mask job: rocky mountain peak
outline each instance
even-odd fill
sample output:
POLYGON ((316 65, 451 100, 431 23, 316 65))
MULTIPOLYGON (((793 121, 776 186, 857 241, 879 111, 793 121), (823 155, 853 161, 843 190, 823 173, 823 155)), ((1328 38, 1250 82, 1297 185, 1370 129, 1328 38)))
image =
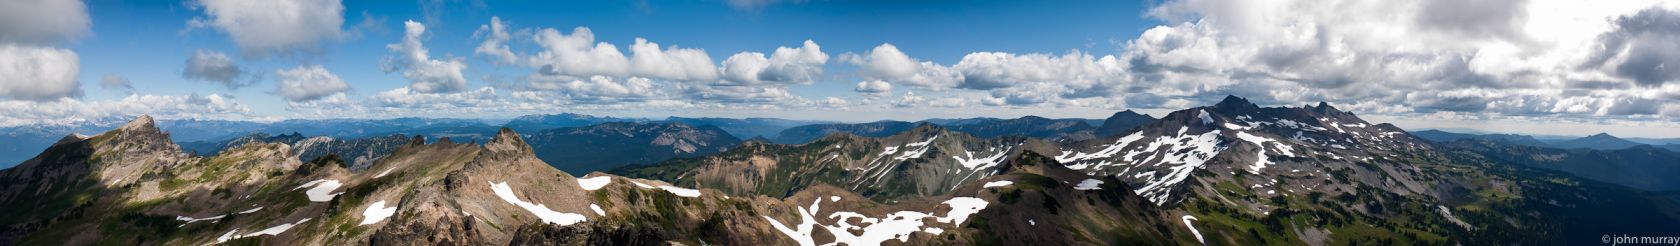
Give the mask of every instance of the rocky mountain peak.
POLYGON ((1248 99, 1238 98, 1235 96, 1225 96, 1225 99, 1220 99, 1220 103, 1216 104, 1213 104, 1213 110, 1218 111, 1227 115, 1243 115, 1243 113, 1253 113, 1253 111, 1260 111, 1260 107, 1258 104, 1248 103, 1248 99))
POLYGON ((1343 113, 1326 102, 1321 101, 1315 106, 1308 108, 1311 110, 1318 113, 1325 114, 1330 114, 1343 113))
POLYGON ((527 144, 519 134, 510 128, 502 127, 498 132, 491 140, 484 144, 484 148, 488 151, 494 153, 532 153, 532 147, 527 144))
POLYGON ((1108 119, 1112 119, 1126 117, 1135 117, 1139 116, 1144 117, 1152 117, 1147 114, 1141 114, 1129 109, 1123 111, 1117 112, 1109 117, 1108 119))
POLYGON ((142 115, 118 128, 127 131, 153 131, 162 132, 158 127, 157 129, 154 119, 148 115, 142 115))
POLYGON ((149 146, 163 148, 179 149, 170 138, 169 135, 156 126, 154 119, 148 115, 143 115, 106 134, 116 133, 116 139, 125 142, 130 142, 144 146, 149 146))

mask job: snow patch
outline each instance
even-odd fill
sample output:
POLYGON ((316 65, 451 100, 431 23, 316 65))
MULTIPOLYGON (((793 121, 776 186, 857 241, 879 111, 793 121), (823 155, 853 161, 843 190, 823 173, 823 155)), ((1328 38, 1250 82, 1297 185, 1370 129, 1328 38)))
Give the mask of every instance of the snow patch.
POLYGON ((671 186, 659 186, 658 188, 662 189, 678 196, 687 197, 699 197, 701 194, 701 192, 697 190, 671 186))
POLYGON ((589 191, 591 191, 599 189, 610 183, 612 177, 608 176, 599 176, 595 177, 587 178, 582 178, 576 179, 582 189, 589 191))
POLYGON ((1104 181, 1093 179, 1086 179, 1073 188, 1079 190, 1100 190, 1100 186, 1104 181))
POLYGON ((1469 224, 1465 222, 1454 216, 1450 209, 1444 206, 1438 205, 1437 206, 1440 212, 1448 221, 1464 228, 1473 230, 1474 228, 1469 224))
POLYGON ((606 214, 604 210, 599 206, 596 204, 591 204, 590 206, 592 210, 596 213, 601 216, 605 216, 606 214))
POLYGON ((286 231, 297 225, 304 223, 310 220, 310 218, 305 218, 297 222, 278 225, 251 233, 245 234, 237 234, 238 230, 233 230, 228 232, 217 238, 217 243, 223 243, 227 241, 241 238, 268 235, 272 236, 277 235, 286 231))
POLYGON ((914 150, 908 150, 893 158, 897 160, 905 160, 917 158, 921 158, 931 148, 930 144, 940 137, 937 135, 922 142, 910 143, 903 146, 902 148, 921 147, 914 150))
POLYGON ((390 168, 389 168, 375 175, 374 178, 380 178, 387 175, 388 174, 396 168, 394 167, 390 168))
POLYGON ((1193 234, 1197 240, 1205 245, 1205 242, 1202 236, 1196 228, 1192 225, 1191 221, 1197 220, 1198 219, 1190 215, 1186 215, 1182 217, 1182 220, 1185 225, 1193 234))
POLYGON ((364 218, 359 225, 367 225, 377 223, 395 214, 397 207, 395 206, 389 207, 385 207, 386 202, 385 200, 381 200, 374 203, 367 207, 362 214, 364 218))
POLYGON ((1281 142, 1271 139, 1254 135, 1239 131, 1237 135, 1239 139, 1252 143, 1258 147, 1259 147, 1255 163, 1248 167, 1248 172, 1255 174, 1259 174, 1260 170, 1273 163, 1269 159, 1266 149, 1265 143, 1270 142, 1275 142, 1274 146, 1281 150, 1288 156, 1294 156, 1290 152, 1291 148, 1281 142))
POLYGON ((343 192, 337 193, 330 193, 343 185, 343 184, 336 180, 316 180, 304 184, 293 189, 294 190, 300 189, 308 187, 313 187, 305 192, 311 202, 325 202, 330 201, 343 192))
POLYGON ((649 185, 643 183, 632 181, 630 182, 641 188, 648 189, 652 189, 656 187, 649 185))
POLYGON ((195 218, 184 216, 177 216, 177 220, 181 221, 185 221, 182 225, 189 224, 194 222, 203 221, 218 220, 225 217, 227 215, 220 215, 211 217, 203 218, 195 218))
POLYGON ((1003 161, 1003 157, 1009 152, 1007 151, 1001 151, 991 156, 981 158, 975 156, 975 153, 971 151, 965 151, 967 157, 953 155, 952 158, 956 160, 960 165, 971 170, 978 170, 998 165, 1003 161))
POLYGON ((503 200, 531 212, 546 223, 551 223, 565 226, 577 223, 585 220, 586 218, 580 214, 559 212, 551 210, 542 204, 535 204, 520 200, 505 181, 500 183, 490 183, 491 187, 496 195, 503 200))
MULTIPOLYGON (((1110 158, 1124 150, 1124 148, 1134 142, 1143 138, 1143 135, 1139 132, 1135 132, 1131 134, 1117 139, 1114 143, 1104 146, 1104 148, 1094 152, 1087 153, 1083 153, 1075 151, 1066 151, 1054 158, 1059 162, 1064 163, 1074 163, 1067 165, 1071 168, 1074 166, 1082 166, 1090 164, 1084 161, 1110 158)), ((1092 168, 1100 168, 1105 165, 1098 165, 1092 168)), ((1077 168, 1074 170, 1085 169, 1083 168, 1077 168)))
POLYGON ((1212 119, 1210 114, 1204 110, 1198 110, 1198 116, 1202 122, 1203 124, 1210 125, 1214 124, 1214 120, 1212 119))
POLYGON ((1004 187, 1009 186, 1013 183, 1010 181, 1005 180, 1003 181, 996 181, 988 182, 983 185, 983 188, 1004 187))

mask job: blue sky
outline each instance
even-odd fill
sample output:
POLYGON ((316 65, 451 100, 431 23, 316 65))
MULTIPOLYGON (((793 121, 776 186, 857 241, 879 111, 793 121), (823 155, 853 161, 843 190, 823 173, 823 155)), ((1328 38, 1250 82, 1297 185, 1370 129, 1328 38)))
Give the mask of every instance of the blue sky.
MULTIPOLYGON (((351 93, 364 95, 409 84, 400 75, 381 72, 380 61, 389 53, 384 46, 402 38, 403 21, 412 20, 426 24, 430 39, 426 41, 434 56, 464 57, 476 76, 516 76, 530 69, 499 67, 473 56, 474 33, 493 16, 524 28, 549 27, 565 30, 581 26, 593 29, 599 41, 623 45, 641 37, 666 45, 703 48, 717 60, 739 51, 766 51, 781 46, 795 46, 805 40, 816 40, 831 53, 866 51, 883 43, 891 43, 926 60, 951 64, 973 50, 1021 53, 1062 53, 1071 50, 1112 53, 1122 49, 1119 43, 1157 23, 1143 16, 1147 4, 1140 1, 1093 1, 1064 5, 1041 5, 1028 2, 898 1, 816 2, 738 8, 722 2, 692 1, 641 3, 630 1, 550 1, 444 2, 442 10, 429 13, 422 6, 435 3, 383 1, 379 2, 344 2, 346 27, 356 34, 339 41, 323 42, 321 50, 284 57, 236 57, 242 68, 271 77, 271 71, 304 64, 324 65, 356 89, 351 93), (371 21, 371 28, 361 26, 363 21, 371 21)), ((188 28, 188 21, 205 15, 192 9, 190 2, 156 1, 97 1, 88 3, 94 36, 74 43, 71 47, 83 57, 80 78, 88 99, 121 99, 127 92, 102 90, 96 82, 109 73, 129 79, 141 93, 164 94, 227 93, 257 111, 278 112, 286 110, 284 101, 273 94, 273 78, 260 79, 257 84, 232 90, 182 77, 183 64, 174 61, 186 60, 196 50, 214 50, 238 56, 239 47, 221 31, 188 28)), ((848 68, 834 66, 826 79, 796 92, 814 96, 850 96, 857 76, 843 74, 848 68)), ((468 77, 470 87, 487 86, 481 78, 468 77)))
POLYGON ((1157 114, 1213 103, 1230 93, 1269 107, 1327 102, 1372 120, 1414 128, 1462 128, 1488 131, 1576 135, 1606 132, 1622 135, 1680 138, 1680 71, 1662 68, 1679 61, 1680 23, 1679 4, 1660 1, 1547 1, 1505 0, 1472 5, 1450 0, 1308 4, 1291 1, 1170 0, 1166 1, 790 1, 768 0, 690 1, 349 1, 331 0, 27 1, 0 13, 0 60, 15 65, 0 85, 0 125, 60 123, 137 114, 174 118, 269 120, 296 118, 472 117, 502 118, 535 113, 577 112, 600 115, 648 117, 677 116, 772 117, 850 121, 1028 115, 1099 118, 1125 108, 1157 114), (658 45, 657 50, 634 50, 639 38, 658 45), (490 30, 494 17, 505 30, 490 30), (574 30, 585 26, 593 39, 574 30))

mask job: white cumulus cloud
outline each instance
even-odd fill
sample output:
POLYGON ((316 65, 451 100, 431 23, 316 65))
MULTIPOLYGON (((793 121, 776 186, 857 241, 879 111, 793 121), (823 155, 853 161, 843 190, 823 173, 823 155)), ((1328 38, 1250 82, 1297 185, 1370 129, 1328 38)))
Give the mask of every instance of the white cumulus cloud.
POLYGON ((76 79, 79 71, 79 58, 76 53, 68 49, 0 43, 0 99, 48 101, 66 97, 75 97, 82 94, 76 79))
POLYGON ((91 22, 85 4, 79 0, 12 0, 6 2, 0 9, 0 43, 41 44, 48 44, 78 39, 88 35, 91 22))
POLYGON ((962 79, 961 74, 948 66, 941 65, 928 61, 923 61, 912 58, 891 44, 883 44, 872 49, 869 53, 860 55, 848 53, 841 56, 842 61, 856 65, 860 67, 860 75, 866 79, 883 80, 895 83, 939 90, 955 87, 962 79))
POLYGON ((338 40, 346 35, 343 29, 345 8, 340 0, 197 0, 190 6, 203 10, 205 16, 192 19, 188 23, 191 28, 212 28, 226 33, 240 48, 243 54, 250 56, 261 56, 273 54, 288 54, 300 51, 309 51, 318 50, 321 42, 338 40))
POLYGON ((257 77, 248 73, 243 69, 230 57, 224 53, 208 50, 198 49, 185 62, 185 68, 182 74, 183 78, 202 80, 221 85, 229 89, 236 89, 251 85, 257 82, 257 77))
POLYGON ((425 25, 411 20, 405 22, 405 35, 401 42, 387 45, 388 49, 398 54, 393 57, 388 57, 384 62, 384 70, 388 73, 401 71, 404 78, 410 80, 410 91, 422 93, 455 92, 467 89, 467 82, 464 76, 464 71, 468 66, 459 59, 437 60, 430 57, 422 42, 426 31, 425 25))
POLYGON ((290 69, 275 71, 278 78, 276 93, 291 102, 298 102, 318 100, 328 96, 338 95, 350 89, 350 86, 336 75, 319 65, 306 65, 290 69))
POLYGON ((731 56, 724 61, 724 84, 733 85, 786 84, 808 84, 822 75, 824 66, 829 58, 828 54, 823 52, 818 44, 811 40, 807 40, 798 48, 778 47, 767 59, 763 53, 753 52, 742 52, 731 56))

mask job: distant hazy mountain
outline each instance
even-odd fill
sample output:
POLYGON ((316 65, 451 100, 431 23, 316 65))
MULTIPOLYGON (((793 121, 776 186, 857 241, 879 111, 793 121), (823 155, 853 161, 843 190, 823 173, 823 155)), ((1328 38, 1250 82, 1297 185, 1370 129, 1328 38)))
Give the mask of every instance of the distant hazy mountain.
POLYGON ((1601 150, 1613 150, 1630 148, 1642 144, 1618 138, 1605 133, 1601 133, 1571 140, 1556 142, 1549 145, 1551 146, 1566 149, 1574 149, 1579 148, 1601 150))
POLYGON ((926 122, 945 127, 952 127, 959 126, 1005 120, 1000 118, 982 117, 977 117, 975 118, 942 118, 921 120, 921 122, 926 122))
POLYGON ((544 130, 555 128, 585 126, 610 122, 639 122, 648 121, 644 119, 621 118, 609 117, 600 117, 588 115, 572 113, 564 113, 560 114, 549 114, 527 115, 517 117, 504 124, 504 126, 519 132, 533 133, 544 130))
POLYGON ((534 148, 539 159, 569 173, 587 173, 600 170, 606 170, 626 165, 654 163, 672 158, 700 156, 720 152, 739 144, 743 141, 714 126, 694 126, 682 123, 657 122, 651 123, 612 122, 580 127, 567 127, 550 129, 530 134, 525 140, 534 148))
POLYGON ((945 125, 953 130, 966 133, 976 137, 989 138, 1004 136, 1024 136, 1045 139, 1060 137, 1068 134, 1095 128, 1082 119, 1051 119, 1035 116, 1026 116, 1021 118, 1011 119, 981 118, 970 121, 964 121, 959 124, 945 125))
POLYGON ((1463 139, 1446 143, 1442 146, 1473 151, 1501 162, 1562 171, 1583 177, 1604 182, 1618 184, 1645 190, 1658 191, 1680 190, 1680 170, 1680 153, 1647 145, 1640 145, 1621 149, 1605 150, 1586 148, 1562 149, 1527 146, 1485 139, 1463 139))
POLYGON ((1423 139, 1438 143, 1444 143, 1451 142, 1463 139, 1499 141, 1507 142, 1520 145, 1542 147, 1550 147, 1552 146, 1530 136, 1525 135, 1507 134, 1479 134, 1457 133, 1432 129, 1422 131, 1412 132, 1413 135, 1423 139))
POLYGON ((1645 144, 1656 145, 1664 145, 1675 144, 1680 145, 1680 138, 1649 138, 1629 137, 1623 139, 1631 141, 1645 144))
POLYGON ((182 120, 162 120, 158 122, 159 128, 171 133, 172 139, 178 142, 201 141, 225 139, 227 136, 242 135, 258 131, 269 124, 246 121, 212 120, 180 119, 182 120))
POLYGON ((1126 111, 1117 112, 1108 118, 1106 118, 1098 128, 1094 132, 1095 137, 1107 137, 1116 135, 1130 130, 1136 127, 1155 121, 1156 119, 1146 114, 1139 114, 1131 110, 1124 110, 1126 111))
POLYGON ((714 126, 738 138, 746 139, 760 137, 768 138, 775 137, 781 132, 790 128, 807 125, 833 123, 825 121, 813 121, 770 118, 747 118, 743 119, 723 118, 697 118, 669 117, 663 122, 674 122, 687 124, 693 126, 714 126))
MULTIPOLYGON (((1011 119, 988 118, 944 119, 933 119, 920 121, 945 127, 955 131, 967 133, 975 137, 988 138, 1006 136, 1022 136, 1053 140, 1066 139, 1088 139, 1094 136, 1090 133, 1094 128, 1084 119, 1051 119, 1035 116, 1026 116, 1021 118, 1011 119)), ((918 123, 898 121, 881 121, 877 122, 846 124, 842 123, 809 125, 791 128, 780 133, 776 139, 775 143, 791 144, 806 143, 834 133, 845 133, 867 137, 883 137, 893 135, 913 127, 918 123)))
POLYGON ((807 143, 835 133, 845 133, 868 137, 882 137, 896 134, 914 127, 916 123, 900 121, 880 121, 876 122, 848 124, 844 123, 837 123, 809 125, 790 128, 780 132, 775 140, 776 143, 789 144, 798 144, 807 143))

